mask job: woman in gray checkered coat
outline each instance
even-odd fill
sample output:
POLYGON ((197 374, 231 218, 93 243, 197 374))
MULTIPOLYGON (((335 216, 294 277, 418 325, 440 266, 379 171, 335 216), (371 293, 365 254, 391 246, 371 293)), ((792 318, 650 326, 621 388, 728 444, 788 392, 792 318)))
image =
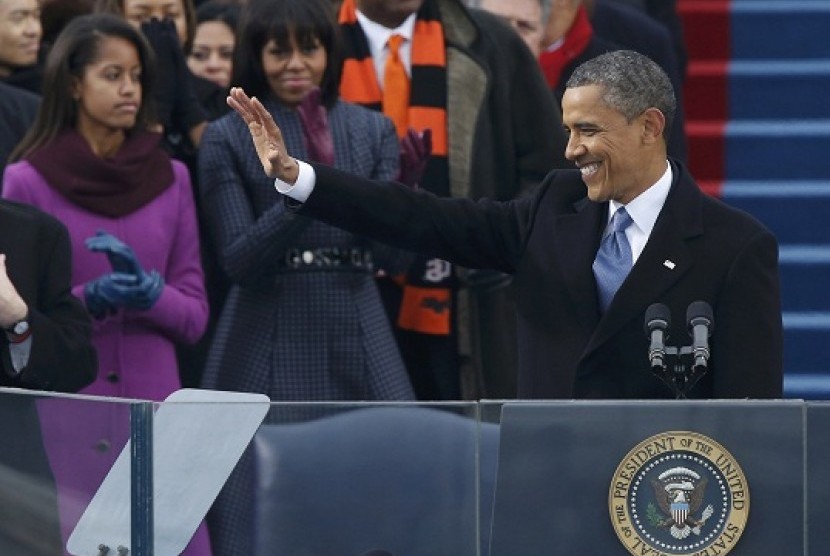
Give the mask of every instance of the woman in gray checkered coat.
MULTIPOLYGON (((203 378, 205 388, 266 393, 274 400, 409 400, 415 398, 372 276, 378 267, 394 270, 381 254, 401 255, 346 232, 287 212, 273 182, 264 175, 244 121, 233 113, 210 123, 203 136, 199 156, 200 185, 206 221, 218 244, 220 262, 234 284, 220 317, 203 378)), ((280 126, 290 152, 304 158, 324 162, 354 174, 376 178, 396 178, 400 147, 392 124, 384 115, 338 100, 339 70, 333 56, 335 26, 323 2, 256 0, 248 6, 236 51, 234 82, 262 100, 280 126)))

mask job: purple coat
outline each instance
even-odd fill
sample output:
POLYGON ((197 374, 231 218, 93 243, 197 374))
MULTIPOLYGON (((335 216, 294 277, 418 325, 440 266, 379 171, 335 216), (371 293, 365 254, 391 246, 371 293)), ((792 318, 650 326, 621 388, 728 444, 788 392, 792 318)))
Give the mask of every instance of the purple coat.
MULTIPOLYGON (((33 205, 59 219, 68 227, 72 246, 72 292, 83 301, 83 288, 87 282, 112 270, 105 254, 90 252, 83 241, 103 229, 132 247, 145 270, 157 269, 165 279, 164 290, 155 305, 147 311, 123 310, 101 320, 94 320, 92 340, 99 359, 98 379, 80 393, 101 396, 161 400, 180 387, 175 350, 176 342, 195 343, 204 332, 209 314, 200 259, 196 213, 188 171, 182 163, 173 160, 174 183, 148 204, 123 217, 111 218, 92 213, 71 202, 46 183, 41 175, 25 160, 6 166, 3 183, 3 197, 33 205)), ((58 486, 64 542, 129 436, 129 410, 125 404, 55 400, 43 400, 39 406, 46 446, 58 486)), ((206 532, 202 527, 186 554, 209 554, 206 532)))

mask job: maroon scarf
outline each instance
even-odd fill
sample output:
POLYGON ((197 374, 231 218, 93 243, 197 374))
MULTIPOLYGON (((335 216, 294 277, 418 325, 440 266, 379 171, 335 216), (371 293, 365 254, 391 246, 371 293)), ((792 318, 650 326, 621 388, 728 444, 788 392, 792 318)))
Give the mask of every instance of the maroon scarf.
POLYGON ((115 156, 111 158, 102 158, 93 153, 88 142, 73 129, 63 131, 53 140, 26 157, 49 185, 70 201, 94 213, 109 217, 120 217, 135 211, 150 202, 172 184, 174 179, 170 158, 159 145, 162 136, 156 133, 136 132, 129 134, 115 156))

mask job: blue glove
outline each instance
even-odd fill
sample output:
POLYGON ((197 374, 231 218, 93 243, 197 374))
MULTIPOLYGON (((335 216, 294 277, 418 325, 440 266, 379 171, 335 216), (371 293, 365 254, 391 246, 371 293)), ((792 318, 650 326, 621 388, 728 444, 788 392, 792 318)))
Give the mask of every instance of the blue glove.
MULTIPOLYGON (((110 297, 104 294, 101 289, 103 285, 109 280, 109 275, 104 275, 96 279, 87 282, 84 288, 84 296, 87 309, 91 316, 97 319, 103 319, 105 316, 113 314, 117 308, 110 297)), ((105 291, 107 286, 104 286, 105 291)))
POLYGON ((119 308, 126 308, 146 310, 154 305, 163 291, 164 281, 160 274, 156 271, 152 271, 137 279, 135 275, 117 272, 109 273, 87 283, 84 289, 85 301, 90 314, 98 319, 113 313, 119 308))
POLYGON ((137 280, 134 275, 115 272, 110 274, 111 282, 110 291, 123 301, 123 306, 134 309, 145 310, 149 309, 156 303, 164 288, 164 280, 158 271, 152 270, 151 272, 145 273, 137 280))
POLYGON ((138 279, 145 273, 139 262, 133 250, 127 245, 114 236, 104 231, 98 231, 95 236, 90 237, 85 240, 86 247, 91 251, 96 252, 102 252, 106 254, 114 272, 132 274, 138 279))

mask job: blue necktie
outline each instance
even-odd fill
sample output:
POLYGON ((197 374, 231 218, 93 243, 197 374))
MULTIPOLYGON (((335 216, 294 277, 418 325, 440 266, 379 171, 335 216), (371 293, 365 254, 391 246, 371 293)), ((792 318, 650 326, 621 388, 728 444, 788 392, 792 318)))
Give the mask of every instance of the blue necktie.
POLYGON ((621 206, 613 216, 607 228, 598 250, 592 267, 596 278, 600 307, 604 314, 617 291, 632 267, 632 251, 625 233, 626 228, 633 222, 625 208, 621 206))

